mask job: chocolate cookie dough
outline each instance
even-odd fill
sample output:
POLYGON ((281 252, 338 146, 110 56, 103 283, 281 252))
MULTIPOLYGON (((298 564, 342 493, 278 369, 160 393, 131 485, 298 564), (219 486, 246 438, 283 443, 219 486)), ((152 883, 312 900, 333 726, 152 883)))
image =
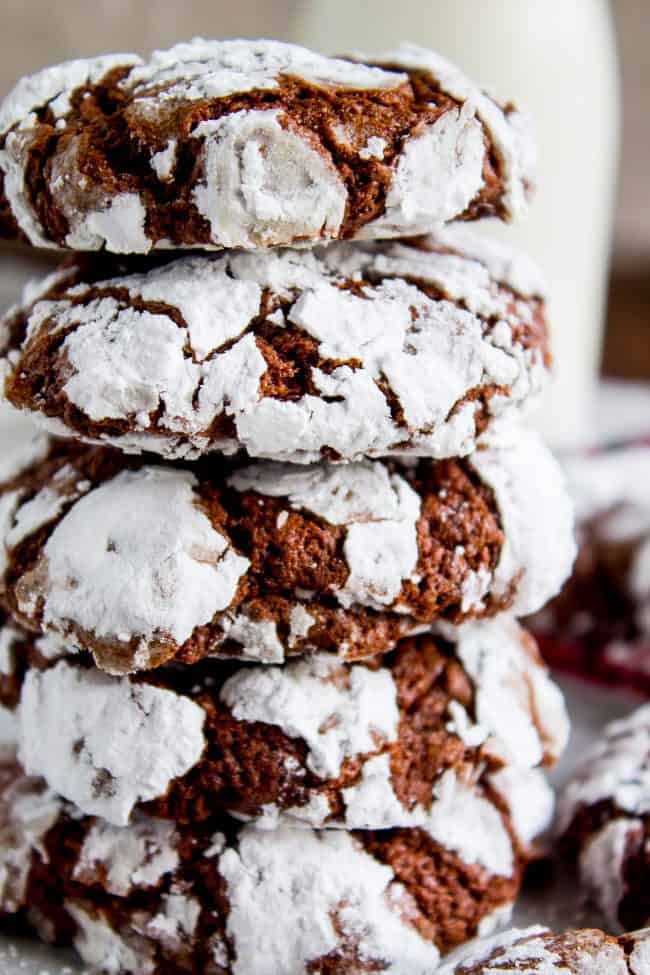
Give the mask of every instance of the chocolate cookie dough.
POLYGON ((568 485, 576 506, 579 550, 573 573, 556 599, 530 621, 550 662, 611 683, 622 683, 650 695, 650 445, 629 445, 574 458, 565 463, 568 485))
POLYGON ((27 628, 61 634, 75 647, 90 650, 101 668, 118 674, 147 669, 172 659, 190 663, 209 655, 232 655, 275 664, 290 656, 322 649, 352 660, 392 650, 399 638, 437 620, 457 622, 511 608, 518 613, 535 610, 560 588, 574 555, 570 508, 558 466, 536 435, 515 428, 502 431, 502 445, 485 446, 465 460, 423 461, 406 468, 383 462, 298 467, 267 462, 221 471, 213 460, 189 469, 130 459, 116 451, 61 442, 36 441, 21 459, 6 458, 0 496, 0 599, 27 628))
MULTIPOLYGON (((0 633, 2 672, 0 703, 18 711, 17 734, 20 761, 28 773, 42 775, 50 786, 85 812, 124 826, 138 804, 154 815, 192 823, 224 811, 272 829, 281 821, 299 825, 375 828, 422 825, 429 818, 435 798, 454 782, 471 786, 486 770, 504 791, 514 775, 557 760, 567 742, 568 721, 561 693, 549 679, 530 637, 508 618, 465 625, 446 635, 434 634, 403 640, 391 655, 365 663, 346 664, 329 654, 316 654, 281 666, 255 666, 208 661, 190 668, 164 666, 145 678, 111 677, 91 668, 83 657, 65 655, 65 646, 47 637, 31 638, 7 624, 0 633)), ((538 804, 530 794, 528 835, 549 815, 544 791, 538 804)))
POLYGON ((148 61, 121 54, 63 63, 21 80, 0 106, 0 231, 6 236, 20 235, 36 246, 133 253, 176 247, 256 248, 349 237, 375 238, 417 234, 451 219, 518 215, 524 208, 534 169, 534 150, 526 118, 510 103, 502 107, 439 55, 409 44, 372 60, 330 59, 298 47, 271 41, 194 41, 154 53, 148 61))
POLYGON ((540 926, 522 930, 513 930, 482 940, 458 951, 460 958, 439 968, 439 975, 563 975, 650 975, 650 930, 642 930, 616 938, 595 929, 569 930, 557 935, 540 926))
POLYGON ((597 743, 587 751, 563 792, 559 806, 557 827, 565 848, 577 861, 581 882, 587 894, 613 924, 628 929, 644 926, 650 919, 650 901, 647 896, 650 870, 650 705, 644 705, 627 718, 608 725, 597 743))
POLYGON ((334 246, 316 250, 180 257, 170 262, 125 262, 103 255, 69 262, 55 275, 28 287, 23 307, 11 311, 0 326, 0 370, 6 398, 18 409, 28 411, 52 432, 165 456, 192 458, 211 451, 231 453, 243 448, 251 456, 301 463, 400 454, 446 457, 469 453, 492 417, 515 414, 544 387, 550 361, 539 273, 523 258, 455 226, 419 240, 334 246))
POLYGON ((0 769, 0 912, 26 918, 44 939, 74 944, 87 965, 112 975, 192 975, 361 975, 368 972, 431 975, 441 954, 480 932, 487 932, 508 914, 520 884, 525 855, 506 803, 496 791, 478 784, 471 789, 448 790, 437 804, 438 814, 423 828, 378 831, 302 830, 283 827, 267 832, 219 816, 191 829, 139 813, 129 827, 115 827, 99 819, 83 817, 37 779, 27 777, 6 759, 0 769))

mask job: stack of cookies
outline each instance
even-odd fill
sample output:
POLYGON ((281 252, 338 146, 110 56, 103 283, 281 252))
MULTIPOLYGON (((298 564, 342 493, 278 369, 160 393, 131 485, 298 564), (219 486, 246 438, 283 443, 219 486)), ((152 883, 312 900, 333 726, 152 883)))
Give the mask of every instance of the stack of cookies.
POLYGON ((537 611, 563 585, 574 555, 570 506, 556 462, 520 420, 547 378, 550 358, 539 275, 528 261, 467 232, 463 220, 520 215, 531 187, 531 146, 525 117, 511 105, 500 106, 442 58, 412 46, 375 59, 331 59, 276 42, 196 41, 150 57, 117 56, 67 63, 20 82, 0 110, 1 227, 34 245, 75 251, 55 274, 31 287, 1 325, 2 383, 5 400, 37 419, 47 433, 0 462, 1 701, 15 713, 17 753, 1 766, 0 904, 50 940, 74 944, 89 966, 114 975, 284 975, 382 972, 430 975, 444 952, 507 919, 537 835, 549 822, 553 800, 540 768, 556 760, 568 737, 564 704, 516 616, 537 611))

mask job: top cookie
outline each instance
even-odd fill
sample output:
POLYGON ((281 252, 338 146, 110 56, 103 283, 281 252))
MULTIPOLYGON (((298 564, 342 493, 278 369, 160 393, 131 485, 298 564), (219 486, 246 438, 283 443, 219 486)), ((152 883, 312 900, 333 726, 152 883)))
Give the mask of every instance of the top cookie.
POLYGON ((255 248, 345 238, 393 237, 425 232, 445 221, 495 215, 508 220, 522 211, 531 185, 535 154, 526 119, 511 103, 501 107, 444 58, 410 44, 374 58, 332 59, 276 41, 210 41, 197 39, 154 54, 145 62, 134 55, 113 55, 64 63, 21 80, 0 107, 0 236, 22 236, 36 246, 135 253, 170 247, 255 248))

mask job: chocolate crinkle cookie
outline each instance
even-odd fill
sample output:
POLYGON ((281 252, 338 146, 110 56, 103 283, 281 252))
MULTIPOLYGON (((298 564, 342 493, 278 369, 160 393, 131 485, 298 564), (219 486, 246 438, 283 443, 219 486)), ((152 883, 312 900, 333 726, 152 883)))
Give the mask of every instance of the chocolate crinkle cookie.
POLYGON ((595 929, 569 930, 558 935, 540 926, 527 929, 510 931, 476 942, 454 954, 454 960, 444 964, 438 971, 440 975, 552 975, 650 975, 650 929, 641 930, 616 938, 595 929))
POLYGON ((441 619, 454 623, 511 608, 518 613, 535 610, 557 591, 569 572, 574 553, 570 506, 559 468, 537 436, 514 427, 499 444, 487 444, 465 460, 423 461, 407 468, 375 460, 346 465, 295 466, 261 462, 227 471, 211 462, 192 468, 154 464, 108 449, 39 439, 4 459, 0 471, 0 599, 27 628, 60 634, 76 647, 90 650, 101 668, 120 674, 150 668, 172 659, 191 663, 205 656, 232 655, 275 664, 290 656, 324 649, 349 659, 367 657, 392 649, 400 638, 441 619))
POLYGON ((587 897, 600 908, 611 923, 626 930, 642 926, 650 922, 650 784, 650 705, 644 705, 626 718, 606 726, 601 739, 587 751, 563 792, 559 806, 557 828, 565 849, 577 862, 581 882, 587 897))
POLYGON ((146 451, 190 459, 215 450, 231 454, 242 448, 251 456, 301 463, 402 454, 448 457, 469 453, 492 417, 518 414, 544 388, 550 362, 542 283, 528 260, 455 226, 418 240, 350 245, 303 251, 188 256, 161 263, 146 259, 126 264, 106 255, 70 260, 60 272, 28 287, 22 307, 11 310, 0 326, 0 382, 11 405, 30 413, 50 431, 135 452, 146 451))
POLYGON ((554 665, 571 668, 611 682, 618 681, 650 694, 650 489, 650 446, 639 443, 567 460, 564 465, 577 513, 579 553, 572 575, 557 598, 529 622, 542 643, 545 654, 554 665))
POLYGON ((440 827, 367 831, 278 829, 262 831, 220 816, 189 828, 138 813, 128 827, 116 827, 99 818, 86 817, 47 788, 42 780, 28 777, 7 757, 0 768, 0 912, 26 920, 46 941, 73 944, 92 970, 121 975, 357 975, 380 972, 402 975, 431 975, 442 954, 478 933, 487 933, 508 914, 520 883, 525 860, 507 804, 498 794, 477 784, 470 798, 464 793, 440 798, 440 827), (457 825, 470 819, 472 827, 461 833, 457 825))
POLYGON ((194 41, 154 53, 148 61, 121 54, 67 62, 21 80, 0 106, 0 230, 6 236, 21 235, 33 245, 130 253, 185 246, 254 248, 350 237, 371 238, 417 234, 452 219, 497 216, 508 219, 524 210, 535 162, 528 121, 511 103, 501 107, 450 63, 432 52, 409 44, 374 58, 331 59, 292 45, 269 41, 194 41))
POLYGON ((436 819, 439 798, 449 793, 465 794, 470 805, 473 785, 484 775, 504 796, 523 783, 529 791, 528 805, 516 804, 528 818, 516 822, 520 837, 530 842, 550 818, 550 795, 539 774, 524 772, 556 762, 568 738, 568 721, 561 693, 548 677, 531 638, 510 619, 469 623, 453 632, 405 639, 391 655, 367 663, 345 664, 333 655, 317 654, 279 666, 258 666, 209 661, 191 668, 161 667, 145 678, 112 677, 93 669, 83 657, 66 655, 63 643, 49 637, 31 638, 7 621, 0 633, 0 703, 17 711, 17 740, 21 764, 86 813, 124 826, 137 806, 157 816, 192 823, 225 811, 269 829, 284 821, 295 826, 366 828, 421 826, 436 819))

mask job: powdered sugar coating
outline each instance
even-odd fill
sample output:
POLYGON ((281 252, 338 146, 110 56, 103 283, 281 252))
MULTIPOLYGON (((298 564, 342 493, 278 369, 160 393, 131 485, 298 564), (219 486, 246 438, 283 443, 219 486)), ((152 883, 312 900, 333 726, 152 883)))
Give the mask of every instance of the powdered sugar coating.
POLYGON ((520 930, 514 929, 471 943, 455 952, 450 960, 439 969, 441 975, 498 975, 498 973, 530 975, 648 975, 650 929, 617 939, 597 930, 569 930, 562 934, 556 934, 537 926, 520 930))
MULTIPOLYGON (((120 674, 148 668, 190 651, 193 658, 223 654, 269 663, 321 649, 354 659, 393 649, 398 639, 446 616, 457 621, 508 606, 514 597, 518 611, 531 611, 560 589, 574 551, 568 504, 555 466, 536 437, 518 430, 507 446, 481 448, 457 474, 469 491, 467 504, 492 521, 483 564, 466 560, 464 547, 447 542, 435 518, 457 517, 452 507, 446 514, 447 494, 425 461, 414 467, 370 461, 352 464, 303 466, 258 462, 225 475, 148 465, 115 473, 116 455, 90 449, 69 461, 76 476, 52 477, 24 503, 20 488, 0 492, 0 511, 5 511, 3 549, 18 571, 3 578, 11 604, 30 626, 64 637, 72 648, 90 649, 103 669, 120 674), (277 582, 268 582, 265 566, 273 563, 273 552, 257 546, 262 524, 283 551, 296 528, 312 540, 323 562, 319 572, 306 552, 277 568, 277 582), (54 518, 33 548, 23 530, 32 522, 21 514, 23 503, 54 518), (450 564, 433 565, 425 537, 432 530, 449 552, 450 564), (442 606, 428 598, 439 578, 452 594, 442 606), (477 498, 471 467, 496 495, 477 498), (79 474, 88 462, 97 471, 92 489, 79 474), (240 504, 249 512, 244 536, 239 532, 240 504), (53 489, 64 491, 68 508, 61 513, 53 489), (333 644, 324 626, 340 628, 341 636, 333 644), (555 540, 550 559, 545 537, 555 540), (68 491, 86 492, 74 502, 68 491), (378 640, 368 652, 364 639, 378 640), (9 547, 14 532, 19 541, 9 547)), ((454 482, 443 464, 441 484, 454 482)), ((463 538, 470 529, 460 520, 458 530, 463 538)))
MULTIPOLYGON (((476 864, 467 864, 449 848, 420 832, 297 831, 284 826, 270 832, 217 817, 204 823, 178 824, 162 835, 158 822, 141 816, 131 825, 117 829, 80 814, 71 804, 59 803, 59 814, 46 832, 23 850, 27 884, 13 910, 24 908, 41 933, 67 941, 73 937, 86 963, 122 975, 140 975, 163 967, 203 972, 210 952, 231 975, 262 971, 278 975, 303 975, 332 964, 344 971, 382 970, 400 975, 429 974, 443 951, 504 916, 518 888, 523 860, 519 857, 511 877, 496 877, 476 864), (426 895, 432 887, 441 894, 434 905, 426 895), (129 875, 128 863, 136 865, 137 879, 129 875), (171 855, 179 859, 171 869, 171 855)), ((21 831, 13 799, 15 791, 28 790, 43 806, 45 784, 28 779, 9 759, 3 766, 0 816, 8 834, 21 831)))
POLYGON ((650 705, 643 705, 627 717, 606 726, 599 741, 587 750, 562 793, 558 809, 557 832, 566 835, 577 856, 581 883, 591 900, 599 906, 612 925, 629 927, 631 919, 647 918, 644 896, 645 860, 631 872, 629 862, 643 855, 648 818, 650 814, 650 705), (587 816, 594 807, 601 809, 601 814, 592 821, 587 816), (584 827, 578 828, 581 817, 587 817, 584 827))
POLYGON ((205 744, 202 728, 205 716, 202 709, 188 699, 168 690, 117 680, 95 671, 84 673, 62 661, 45 672, 31 671, 26 678, 19 711, 21 763, 30 774, 45 774, 52 787, 71 799, 84 813, 100 815, 114 825, 126 825, 136 803, 162 795, 172 780, 188 771, 200 760, 205 744))
POLYGON ((139 252, 170 246, 250 247, 346 237, 409 236, 482 207, 506 219, 521 212, 534 168, 529 138, 519 113, 499 107, 457 69, 425 49, 406 45, 386 56, 387 67, 324 57, 296 46, 272 41, 209 41, 197 39, 154 54, 145 62, 130 54, 65 63, 22 80, 0 107, 0 171, 4 179, 4 194, 21 232, 35 245, 139 252), (115 107, 102 117, 122 135, 139 144, 160 182, 179 190, 168 198, 182 201, 174 243, 155 221, 169 222, 169 214, 136 166, 133 192, 120 192, 109 154, 96 147, 109 175, 84 165, 83 136, 93 125, 77 108, 82 92, 91 95, 106 85, 115 107), (29 177, 39 138, 45 131, 52 137, 45 179, 59 218, 51 227, 29 177), (179 148, 204 162, 190 181, 178 175, 173 161, 179 148), (316 106, 316 119, 298 110, 284 89, 298 84, 316 106), (379 193, 368 207, 356 184, 366 182, 369 171, 379 193), (497 158, 496 191, 485 183, 491 149, 497 158), (430 101, 412 85, 409 75, 424 77, 431 90, 430 101), (337 104, 338 99, 356 100, 362 119, 337 104), (384 108, 376 117, 363 111, 373 95, 384 108), (205 106, 204 122, 187 124, 196 105, 205 106), (387 93, 397 97, 392 116, 387 93), (299 192, 289 193, 292 179, 299 192))
POLYGON ((3 800, 7 808, 2 817, 2 828, 0 832, 0 900, 4 911, 11 913, 18 911, 22 905, 29 873, 32 849, 43 851, 42 841, 60 815, 62 804, 52 791, 43 789, 41 782, 24 777, 19 781, 13 784, 4 793, 3 800))
POLYGON ((552 823, 555 810, 555 795, 545 775, 537 768, 530 769, 514 765, 508 765, 489 776, 490 784, 505 801, 511 813, 513 828, 520 842, 527 847, 531 846, 536 838, 545 832, 552 823))
POLYGON ((438 627, 448 639, 453 639, 457 655, 476 688, 475 705, 476 721, 490 736, 486 747, 509 763, 524 767, 533 767, 545 761, 552 763, 558 759, 567 745, 570 727, 563 695, 540 664, 533 644, 529 645, 527 635, 510 616, 500 616, 493 620, 469 623, 456 628, 442 625, 438 627))
MULTIPOLYGON (((495 150, 500 160, 506 185, 505 208, 509 217, 518 217, 525 208, 526 197, 535 167, 536 155, 531 121, 528 116, 515 109, 505 114, 497 102, 465 76, 456 66, 440 55, 417 45, 403 43, 395 49, 371 57, 374 63, 408 71, 421 71, 436 79, 441 89, 448 92, 462 103, 466 111, 483 122, 494 140, 495 150)), ((367 60, 367 56, 357 53, 356 58, 361 61, 367 60)))
POLYGON ((337 778, 344 758, 356 756, 374 750, 380 741, 394 741, 397 735, 398 713, 395 685, 388 670, 371 671, 361 666, 354 666, 346 670, 331 656, 316 654, 304 661, 295 662, 284 668, 243 669, 226 681, 219 695, 238 720, 263 721, 280 726, 286 734, 303 739, 309 747, 307 765, 317 776, 337 778))
POLYGON ((573 509, 559 464, 536 434, 505 427, 484 438, 490 449, 478 450, 471 456, 471 463, 481 478, 494 492, 506 538, 491 584, 496 591, 505 592, 515 577, 519 579, 513 610, 516 615, 526 615, 536 611, 557 593, 570 573, 576 553, 576 545, 573 533, 573 509))
POLYGON ((347 529, 344 552, 349 568, 349 575, 345 584, 335 595, 344 607, 359 603, 380 608, 395 601, 404 582, 414 575, 418 559, 416 526, 420 511, 420 498, 401 476, 390 475, 386 467, 367 462, 335 467, 324 465, 302 469, 280 464, 257 464, 239 471, 230 478, 230 483, 239 490, 251 490, 273 497, 287 497, 290 505, 297 509, 305 508, 333 523, 345 525, 347 529))
MULTIPOLYGON (((524 632, 498 619, 444 634, 449 643, 432 645, 430 636, 406 642, 378 668, 342 662, 332 654, 318 654, 277 666, 243 666, 222 681, 218 665, 198 671, 190 691, 180 670, 160 668, 154 690, 141 678, 103 678, 70 657, 56 665, 30 660, 30 636, 17 630, 15 648, 19 685, 27 662, 32 668, 23 689, 17 738, 20 753, 35 755, 30 764, 67 799, 85 807, 89 764, 101 780, 100 765, 112 773, 105 789, 120 800, 119 815, 142 787, 150 791, 141 799, 160 799, 155 811, 160 816, 204 819, 209 812, 226 810, 267 830, 284 822, 296 827, 371 829, 421 826, 449 845, 455 829, 446 821, 470 816, 494 818, 484 799, 465 793, 486 766, 492 769, 490 783, 506 800, 517 837, 527 846, 548 824, 553 802, 543 776, 529 772, 534 766, 555 761, 565 741, 567 720, 560 695, 529 647, 524 632), (196 761, 173 778, 165 743, 175 720, 189 731, 205 718, 203 736, 196 734, 196 761), (414 794, 402 777, 403 763, 410 760, 414 733, 422 736, 436 763, 413 772, 420 785, 414 794), (101 748, 116 751, 123 741, 121 727, 138 739, 130 750, 137 765, 102 762, 101 748), (259 753, 268 773, 263 783, 251 784, 248 754, 259 753), (69 715, 52 743, 37 747, 59 713, 69 715), (447 681, 463 673, 461 685, 471 696, 464 709, 447 681), (424 666, 417 698, 410 698, 408 669, 424 666), (154 699, 148 710, 142 706, 141 693, 154 699), (448 722, 439 695, 447 699, 448 722), (454 736, 460 736, 466 748, 459 749, 454 736), (547 699, 549 714, 538 715, 547 699), (286 738, 268 731, 274 725, 286 738), (430 722, 432 700, 437 718, 430 722), (90 733, 90 745, 80 747, 90 733)), ((458 837, 468 836, 461 855, 498 873, 509 872, 489 858, 500 845, 485 839, 496 831, 506 852, 511 845, 499 822, 484 830, 465 822, 458 837)), ((118 821, 109 803, 101 813, 112 822, 118 821)), ((91 789, 95 809, 107 798, 91 789)), ((174 743, 189 754, 190 740, 174 743)))
POLYGON ((471 787, 459 781, 451 770, 445 772, 434 791, 434 798, 429 815, 422 828, 440 844, 455 851, 466 862, 479 864, 495 875, 509 876, 514 868, 514 856, 511 839, 494 804, 476 793, 471 787))
POLYGON ((564 790, 559 805, 558 830, 564 833, 580 806, 591 806, 603 800, 610 800, 624 815, 638 816, 650 813, 650 764, 647 759, 650 754, 650 704, 638 708, 629 717, 607 724, 600 740, 591 747, 583 757, 574 775, 564 790))
POLYGON ((440 959, 436 947, 422 938, 408 922, 408 894, 397 881, 391 869, 371 858, 351 835, 343 832, 306 833, 283 827, 269 834, 247 827, 241 832, 237 851, 228 848, 218 860, 219 871, 226 879, 230 910, 226 929, 236 951, 232 975, 246 975, 254 970, 261 975, 288 975, 308 969, 308 963, 337 949, 341 936, 357 944, 362 958, 382 964, 386 972, 428 975, 440 959), (272 913, 268 910, 269 902, 275 905, 272 913))
MULTIPOLYGON (((475 448, 484 395, 488 417, 520 411, 544 386, 547 376, 540 278, 523 258, 447 229, 420 247, 399 243, 342 245, 313 253, 294 251, 185 257, 143 273, 118 276, 84 286, 83 279, 50 301, 43 292, 39 302, 9 316, 0 330, 7 396, 55 432, 67 432, 58 422, 67 401, 81 412, 74 421, 65 413, 75 435, 92 441, 113 443, 129 451, 153 450, 169 457, 193 457, 215 449, 231 453, 242 446, 252 456, 304 463, 319 460, 325 449, 344 460, 395 453, 442 457, 464 454, 475 448), (268 337, 259 319, 264 291, 274 309, 265 320, 316 346, 317 356, 303 365, 309 378, 291 398, 268 389, 268 337), (59 398, 44 397, 17 390, 32 367, 42 372, 43 342, 57 341, 47 354, 59 365, 49 381, 59 398), (9 326, 17 314, 25 316, 24 341, 14 344, 9 326), (226 434, 216 420, 229 417, 235 430, 226 434), (424 292, 430 286, 442 294, 435 298, 424 292), (395 403, 403 416, 396 420, 395 403)), ((284 350, 286 368, 296 371, 284 350)))
POLYGON ((409 234, 426 233, 434 226, 444 223, 465 211, 483 184, 484 145, 482 128, 473 105, 467 101, 463 107, 447 113, 419 134, 409 139, 394 171, 386 198, 385 213, 365 226, 358 235, 362 239, 401 236, 407 227, 409 234))
POLYGON ((83 497, 60 522, 48 539, 39 563, 24 582, 20 604, 26 610, 42 597, 44 623, 58 630, 76 626, 104 638, 127 643, 135 639, 148 647, 157 640, 184 641, 197 625, 208 622, 217 611, 225 609, 233 598, 240 577, 248 568, 248 561, 234 552, 223 535, 218 533, 197 506, 193 490, 196 480, 190 473, 161 468, 144 468, 136 472, 123 472, 83 497), (92 542, 87 530, 89 523, 94 526, 92 542))
POLYGON ((128 829, 117 827, 100 819, 96 820, 86 836, 73 872, 73 878, 89 885, 99 880, 108 892, 125 897, 135 889, 156 886, 166 874, 174 872, 180 863, 176 847, 177 839, 174 824, 139 814, 134 817, 128 829))
POLYGON ((195 138, 203 138, 202 161, 204 176, 194 189, 194 199, 198 212, 210 223, 212 240, 224 247, 266 247, 279 245, 303 236, 311 238, 337 236, 344 217, 347 195, 343 180, 328 158, 316 151, 301 135, 281 125, 282 112, 265 110, 238 112, 216 120, 201 122, 192 133, 195 138))

